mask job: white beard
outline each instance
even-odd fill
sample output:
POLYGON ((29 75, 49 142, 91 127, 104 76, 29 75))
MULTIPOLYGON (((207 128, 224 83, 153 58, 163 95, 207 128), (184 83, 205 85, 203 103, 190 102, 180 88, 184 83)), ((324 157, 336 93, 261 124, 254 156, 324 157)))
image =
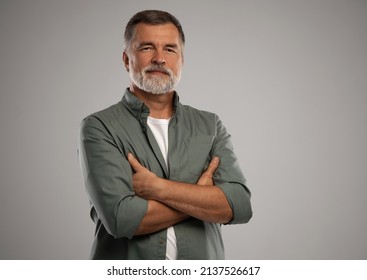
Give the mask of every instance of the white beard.
POLYGON ((146 67, 140 72, 130 71, 130 77, 133 83, 140 89, 147 92, 154 94, 165 94, 169 92, 172 92, 177 85, 180 79, 181 71, 176 77, 171 70, 163 66, 157 65, 152 65, 147 67, 146 67), (169 75, 166 77, 158 76, 151 77, 146 73, 150 71, 161 71, 169 75))

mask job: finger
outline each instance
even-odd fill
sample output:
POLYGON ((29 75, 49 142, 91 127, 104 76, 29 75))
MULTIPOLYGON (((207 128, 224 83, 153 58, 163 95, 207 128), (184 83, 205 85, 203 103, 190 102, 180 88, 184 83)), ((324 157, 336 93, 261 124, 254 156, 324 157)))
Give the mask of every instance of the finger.
POLYGON ((206 171, 204 172, 207 173, 207 175, 212 176, 219 165, 219 157, 214 157, 209 164, 209 165, 206 171))
POLYGON ((134 154, 129 153, 128 156, 128 160, 132 168, 135 172, 139 172, 142 168, 144 168, 139 162, 133 155, 134 154))

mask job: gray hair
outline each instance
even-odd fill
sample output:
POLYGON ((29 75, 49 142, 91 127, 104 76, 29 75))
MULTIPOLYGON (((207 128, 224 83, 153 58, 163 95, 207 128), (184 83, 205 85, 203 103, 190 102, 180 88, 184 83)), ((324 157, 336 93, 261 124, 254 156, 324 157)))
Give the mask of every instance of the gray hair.
POLYGON ((125 44, 125 50, 129 50, 131 45, 131 41, 133 40, 135 33, 135 29, 138 23, 144 23, 152 25, 157 25, 171 23, 177 28, 182 46, 183 47, 185 43, 185 36, 182 27, 180 23, 174 16, 167 12, 158 10, 146 10, 136 13, 130 20, 127 24, 125 30, 124 36, 125 44))

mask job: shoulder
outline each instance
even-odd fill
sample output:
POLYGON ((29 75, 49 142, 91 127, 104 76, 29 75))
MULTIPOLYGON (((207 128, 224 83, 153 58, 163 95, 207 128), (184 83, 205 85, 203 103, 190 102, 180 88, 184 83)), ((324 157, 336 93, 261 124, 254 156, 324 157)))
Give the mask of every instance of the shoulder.
POLYGON ((222 126, 218 115, 212 112, 195 108, 191 106, 187 105, 182 105, 180 113, 178 118, 183 127, 187 128, 191 131, 195 131, 195 134, 200 134, 217 135, 222 126))
POLYGON ((207 120, 217 120, 218 118, 217 114, 214 113, 209 111, 203 110, 187 105, 181 105, 183 115, 185 116, 183 117, 190 117, 198 119, 207 120))
POLYGON ((125 107, 121 102, 119 102, 109 107, 104 109, 93 113, 87 116, 81 121, 80 128, 82 134, 97 135, 104 134, 109 133, 107 134, 112 134, 119 127, 121 127, 121 123, 123 123, 129 116, 125 107))
POLYGON ((182 119, 186 126, 196 127, 201 131, 209 131, 215 135, 227 135, 228 133, 226 128, 220 117, 219 117, 217 113, 212 112, 195 108, 191 106, 187 105, 182 105, 182 119))
POLYGON ((126 109, 125 108, 121 102, 119 102, 109 107, 99 111, 93 113, 85 117, 82 121, 82 125, 92 125, 97 123, 101 123, 106 125, 111 124, 115 122, 120 118, 123 118, 125 114, 126 109))

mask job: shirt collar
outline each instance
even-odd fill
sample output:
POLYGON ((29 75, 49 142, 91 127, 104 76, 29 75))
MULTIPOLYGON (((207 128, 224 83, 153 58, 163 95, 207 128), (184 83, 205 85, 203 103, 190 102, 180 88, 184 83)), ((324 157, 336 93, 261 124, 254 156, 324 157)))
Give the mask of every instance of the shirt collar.
MULTIPOLYGON (((121 101, 134 116, 137 119, 141 121, 144 120, 144 123, 146 123, 146 120, 150 113, 148 106, 137 97, 127 88, 125 92, 121 101)), ((180 108, 179 97, 177 93, 178 92, 174 92, 174 112, 172 118, 176 117, 180 112, 180 108)))

